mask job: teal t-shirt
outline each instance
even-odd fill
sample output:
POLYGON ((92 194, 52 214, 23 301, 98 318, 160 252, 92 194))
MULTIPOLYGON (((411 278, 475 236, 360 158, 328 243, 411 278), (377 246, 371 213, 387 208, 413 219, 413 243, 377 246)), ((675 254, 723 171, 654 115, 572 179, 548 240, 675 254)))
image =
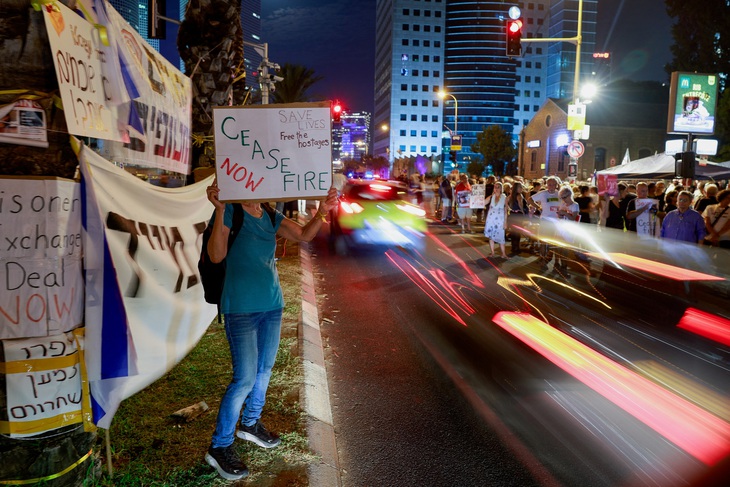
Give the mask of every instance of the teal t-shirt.
MULTIPOLYGON (((257 218, 245 212, 242 227, 226 257, 226 276, 221 301, 221 313, 244 313, 263 312, 283 308, 284 302, 275 260, 276 242, 276 232, 284 218, 283 214, 277 211, 275 215, 274 227, 267 212, 263 211, 262 216, 257 218)), ((233 207, 230 203, 225 206, 224 223, 228 228, 232 228, 233 207)))

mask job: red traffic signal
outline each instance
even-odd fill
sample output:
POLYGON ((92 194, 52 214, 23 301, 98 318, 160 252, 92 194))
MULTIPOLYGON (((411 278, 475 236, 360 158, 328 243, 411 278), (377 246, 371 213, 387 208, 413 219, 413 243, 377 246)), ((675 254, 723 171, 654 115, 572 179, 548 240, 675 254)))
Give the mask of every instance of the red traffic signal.
POLYGON ((521 46, 522 30, 523 24, 521 19, 514 20, 508 20, 506 23, 506 56, 521 56, 521 46))
POLYGON ((343 109, 342 105, 338 102, 335 102, 332 108, 332 113, 333 121, 335 122, 339 122, 343 109))

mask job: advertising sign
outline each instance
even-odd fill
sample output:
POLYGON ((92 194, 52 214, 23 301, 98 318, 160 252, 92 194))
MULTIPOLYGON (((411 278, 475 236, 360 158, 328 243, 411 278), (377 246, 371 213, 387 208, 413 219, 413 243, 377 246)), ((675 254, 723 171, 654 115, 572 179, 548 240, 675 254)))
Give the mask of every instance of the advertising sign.
POLYGON ((213 113, 216 160, 216 173, 221 201, 266 201, 317 198, 325 196, 332 183, 331 164, 331 119, 329 102, 318 102, 237 107, 215 107, 213 113))
POLYGON ((671 78, 670 96, 667 129, 667 133, 713 134, 715 129, 715 119, 719 78, 714 74, 705 74, 674 72, 671 78))

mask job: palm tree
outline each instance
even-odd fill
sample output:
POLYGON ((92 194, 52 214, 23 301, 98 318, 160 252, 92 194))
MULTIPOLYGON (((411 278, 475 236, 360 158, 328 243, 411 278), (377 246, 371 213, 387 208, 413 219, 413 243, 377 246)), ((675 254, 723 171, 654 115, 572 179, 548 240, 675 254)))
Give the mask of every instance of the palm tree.
MULTIPOLYGON (((58 85, 49 42, 42 12, 33 10, 28 0, 1 0, 0 6, 0 106, 10 104, 21 98, 35 99, 45 110, 49 148, 0 143, 0 175, 47 176, 73 178, 78 161, 69 143, 69 136, 63 112, 55 108, 54 97, 58 97, 58 85)), ((82 427, 74 425, 55 430, 52 437, 30 441, 14 440, 0 434, 0 449, 3 457, 14 460, 0 462, 0 481, 52 475, 59 471, 59 465, 69 466, 92 448, 96 441, 96 432, 84 432, 82 427)), ((81 485, 89 471, 99 473, 99 461, 93 457, 61 477, 43 483, 48 486, 81 485)), ((0 387, 0 404, 6 405, 6 387, 0 387)), ((4 361, 0 354, 0 363, 4 361)))
POLYGON ((313 70, 300 65, 294 65, 286 62, 281 68, 278 75, 283 77, 283 81, 275 83, 275 90, 273 94, 273 99, 274 103, 292 103, 312 101, 307 92, 311 86, 322 79, 323 77, 315 75, 313 70))
MULTIPOLYGON (((187 6, 185 16, 179 29, 177 42, 179 54, 185 65, 185 74, 191 78, 193 89, 192 116, 192 132, 195 139, 213 135, 212 108, 216 106, 242 105, 245 98, 245 85, 243 59, 243 38, 240 20, 240 0, 190 0, 187 6)), ((214 166, 213 141, 209 140, 200 145, 193 145, 192 156, 192 168, 214 166)))
POLYGON ((68 132, 63 113, 55 108, 53 95, 58 95, 58 85, 49 42, 42 13, 34 10, 27 0, 1 0, 0 5, 0 96, 0 106, 14 102, 19 98, 31 96, 45 109, 47 121, 49 148, 41 148, 10 144, 0 144, 0 174, 9 175, 42 175, 72 178, 77 164, 77 159, 69 144, 68 132), (26 93, 19 94, 14 90, 26 90, 26 93))

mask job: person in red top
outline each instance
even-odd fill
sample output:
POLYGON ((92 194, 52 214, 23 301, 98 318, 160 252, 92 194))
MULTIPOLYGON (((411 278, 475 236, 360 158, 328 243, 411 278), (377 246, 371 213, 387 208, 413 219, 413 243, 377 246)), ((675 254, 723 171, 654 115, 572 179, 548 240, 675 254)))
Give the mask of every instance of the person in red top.
POLYGON ((466 174, 460 174, 459 181, 455 187, 454 192, 457 203, 457 214, 461 227, 462 233, 473 233, 471 227, 471 221, 472 211, 470 207, 471 185, 470 185, 466 174))

